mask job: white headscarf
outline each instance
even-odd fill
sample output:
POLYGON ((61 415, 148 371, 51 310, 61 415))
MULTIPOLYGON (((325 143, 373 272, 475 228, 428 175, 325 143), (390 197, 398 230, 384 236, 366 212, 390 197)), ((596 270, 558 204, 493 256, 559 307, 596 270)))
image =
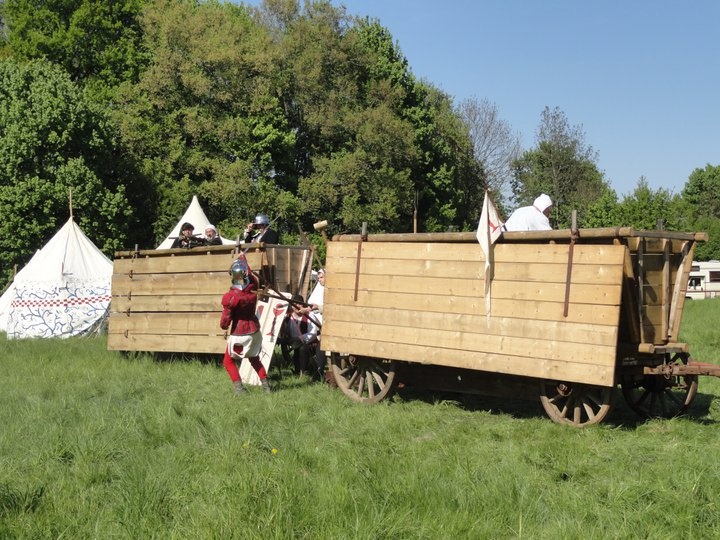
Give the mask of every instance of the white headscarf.
POLYGON ((541 212, 543 212, 553 204, 551 198, 543 193, 534 200, 533 205, 536 208, 541 212))

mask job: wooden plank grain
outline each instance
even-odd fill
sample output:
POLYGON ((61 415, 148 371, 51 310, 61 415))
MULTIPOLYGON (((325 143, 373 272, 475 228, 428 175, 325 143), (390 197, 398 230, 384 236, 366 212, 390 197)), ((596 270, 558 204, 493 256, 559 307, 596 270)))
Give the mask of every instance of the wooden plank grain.
MULTIPOLYGON (((362 259, 373 259, 428 260, 453 262, 484 262, 484 256, 478 243, 472 244, 460 244, 386 243, 364 243, 362 247, 362 259)), ((496 263, 513 263, 517 264, 538 262, 556 264, 566 264, 568 246, 556 244, 494 244, 494 256, 496 263)), ((575 246, 574 264, 605 264, 618 259, 618 254, 625 248, 619 245, 585 245, 579 244, 575 246)), ((328 261, 346 258, 354 260, 357 254, 357 245, 343 242, 337 242, 328 244, 328 261)))
MULTIPOLYGON (((393 298, 403 297, 401 301, 409 301, 404 297, 413 296, 433 310, 432 305, 436 299, 449 300, 456 302, 470 302, 474 300, 485 302, 484 296, 475 283, 466 288, 458 287, 451 289, 456 294, 445 293, 442 287, 423 287, 423 280, 398 280, 390 278, 386 280, 376 279, 371 283, 361 282, 358 288, 358 303, 361 295, 365 294, 370 300, 384 302, 380 296, 385 293, 393 298), (393 287, 395 283, 403 286, 393 287)), ((561 283, 537 283, 515 282, 494 280, 492 286, 492 300, 512 299, 520 301, 564 302, 565 294, 565 286, 561 283)), ((570 304, 589 304, 609 306, 620 306, 620 282, 616 285, 596 285, 574 284, 570 294, 570 304)), ((335 276, 333 288, 328 288, 325 293, 328 297, 327 303, 335 302, 351 305, 355 299, 348 299, 346 294, 352 290, 348 287, 351 276, 335 276)))
POLYGON ((215 336, 226 336, 226 331, 221 329, 219 325, 220 317, 218 313, 208 312, 179 313, 165 312, 154 313, 149 312, 143 313, 132 313, 128 315, 121 313, 112 313, 109 318, 108 333, 123 333, 127 331, 138 334, 198 335, 215 336))
POLYGON ((107 346, 109 350, 134 351, 145 351, 168 352, 186 353, 223 354, 226 346, 226 339, 220 336, 160 335, 114 333, 116 334, 108 334, 107 346))
MULTIPOLYGON (((130 259, 116 259, 113 263, 113 274, 127 274, 131 272, 135 274, 144 274, 202 272, 228 272, 230 266, 237 256, 231 252, 212 252, 204 253, 192 252, 187 254, 146 257, 141 257, 130 259)), ((248 253, 246 256, 249 264, 253 269, 261 265, 262 253, 248 253)))
POLYGON ((417 345, 388 343, 354 338, 323 336, 325 350, 382 358, 452 367, 457 367, 499 373, 606 386, 615 386, 614 357, 594 365, 529 357, 518 357, 453 349, 447 349, 417 345))
POLYGON ((128 311, 135 312, 169 312, 180 313, 202 311, 215 311, 219 314, 222 310, 221 297, 215 294, 200 294, 196 295, 157 295, 113 296, 110 308, 111 313, 124 313, 128 311))
MULTIPOLYGON (((357 302, 353 301, 352 291, 331 289, 325 289, 325 306, 336 304, 340 306, 351 305, 363 307, 373 307, 415 311, 426 311, 442 313, 477 314, 485 315, 485 298, 463 298, 438 295, 423 295, 402 293, 366 292, 359 294, 357 302)), ((515 299, 492 298, 491 315, 499 317, 509 317, 521 319, 536 319, 554 321, 564 320, 574 322, 617 326, 619 318, 619 307, 615 305, 571 304, 568 317, 563 319, 563 302, 548 302, 533 300, 521 302, 515 299)))
POLYGON ((229 289, 230 281, 227 272, 197 272, 199 273, 161 274, 136 274, 131 277, 127 275, 113 275, 112 284, 112 295, 177 295, 200 294, 214 294, 220 297, 229 289))
MULTIPOLYGON (((425 260, 377 259, 360 259, 360 277, 390 276, 425 277, 440 280, 436 285, 444 285, 447 280, 482 280, 484 276, 484 264, 480 262, 461 262, 425 260)), ((563 263, 506 263, 496 262, 494 270, 495 280, 565 283, 567 260, 563 263)), ((573 264, 572 283, 603 284, 615 284, 619 282, 623 271, 622 262, 614 264, 592 265, 573 264)), ((348 274, 355 275, 356 261, 349 259, 335 260, 328 268, 329 285, 335 275, 348 274)))
POLYGON ((547 339, 550 335, 555 340, 573 343, 582 343, 609 346, 616 346, 618 327, 613 326, 561 321, 551 321, 492 316, 489 320, 482 314, 470 314, 411 311, 385 308, 351 306, 327 305, 324 311, 325 320, 353 323, 364 321, 382 325, 415 328, 428 332, 438 330, 535 339, 547 339))
POLYGON ((328 337, 370 340, 378 343, 382 342, 392 345, 417 345, 462 351, 571 362, 586 364, 613 364, 615 360, 615 345, 597 345, 582 343, 571 343, 554 340, 552 334, 543 339, 487 334, 478 334, 453 330, 444 330, 407 327, 395 325, 391 326, 362 322, 351 322, 331 321, 323 325, 323 341, 328 337))

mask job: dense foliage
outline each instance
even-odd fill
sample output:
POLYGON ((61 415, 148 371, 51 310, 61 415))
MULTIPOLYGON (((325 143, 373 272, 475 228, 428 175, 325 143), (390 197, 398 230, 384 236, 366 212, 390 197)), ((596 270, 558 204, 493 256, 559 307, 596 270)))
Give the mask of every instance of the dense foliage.
MULTIPOLYGON (((653 189, 641 178, 635 192, 619 199, 607 182, 581 127, 570 125, 560 108, 542 110, 535 146, 519 154, 517 142, 490 102, 473 112, 426 81, 417 80, 393 35, 376 20, 356 18, 328 1, 266 0, 260 8, 214 0, 5 0, 0 3, 0 54, 3 83, 0 91, 0 201, 3 211, 0 263, 4 280, 13 264, 22 264, 69 215, 68 195, 72 187, 74 217, 105 253, 130 246, 154 247, 167 233, 196 194, 212 221, 232 238, 257 211, 268 212, 285 241, 295 241, 298 227, 309 231, 313 222, 327 218, 332 232, 357 231, 365 221, 371 231, 412 231, 472 230, 476 225, 486 184, 494 191, 502 209, 530 202, 540 191, 548 192, 556 203, 551 220, 555 227, 569 226, 572 209, 577 210, 581 226, 632 225, 638 227, 655 226, 660 219, 666 228, 720 230, 716 166, 693 172, 681 196, 653 189)), ((697 253, 702 257, 720 257, 719 244, 708 244, 697 253)))
POLYGON ((5 60, 0 62, 0 206, 3 218, 0 222, 0 263, 6 270, 20 260, 27 259, 52 236, 70 215, 68 200, 71 193, 74 206, 83 210, 75 216, 78 223, 101 248, 110 251, 124 245, 128 238, 127 224, 133 213, 126 195, 125 170, 120 170, 112 133, 105 114, 88 100, 60 66, 40 61, 25 63, 5 60))

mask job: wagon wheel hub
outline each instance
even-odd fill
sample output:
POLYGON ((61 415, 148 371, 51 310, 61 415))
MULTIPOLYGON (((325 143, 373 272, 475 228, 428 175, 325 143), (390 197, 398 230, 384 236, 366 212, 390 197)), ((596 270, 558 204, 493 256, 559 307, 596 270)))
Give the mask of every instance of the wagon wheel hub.
MULTIPOLYGON (((636 376, 628 373, 622 377, 621 384, 623 395, 630 408, 639 415, 646 418, 662 417, 669 418, 685 413, 697 394, 698 380, 698 375, 646 375, 636 376)), ((668 366, 674 363, 688 364, 691 359, 687 354, 677 354, 666 360, 668 366)))
POLYGON ((604 387, 574 383, 542 380, 540 386, 540 400, 547 415, 556 423, 578 427, 583 427, 601 422, 612 409, 614 393, 614 387, 604 387))
POLYGON ((395 369, 395 362, 390 360, 384 360, 347 354, 331 353, 331 360, 332 371, 336 382, 341 391, 352 400, 361 403, 377 403, 391 396, 394 389, 395 369))

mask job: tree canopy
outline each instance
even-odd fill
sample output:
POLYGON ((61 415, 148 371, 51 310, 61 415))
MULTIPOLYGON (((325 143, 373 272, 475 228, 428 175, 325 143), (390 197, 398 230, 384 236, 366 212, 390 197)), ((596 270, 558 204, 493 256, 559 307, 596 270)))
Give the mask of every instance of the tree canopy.
POLYGON ((590 146, 585 143, 585 135, 581 126, 571 126, 565 114, 558 108, 551 109, 547 106, 542 113, 537 135, 537 144, 535 148, 526 151, 514 163, 514 178, 511 185, 514 197, 519 204, 531 204, 535 197, 543 192, 549 195, 554 202, 550 221, 557 227, 570 227, 572 210, 577 210, 579 216, 587 215, 593 202, 602 197, 610 188, 596 164, 596 154, 590 146))
POLYGON ((73 81, 87 87, 98 99, 110 99, 114 89, 123 81, 136 79, 145 64, 147 53, 142 44, 142 35, 138 19, 146 0, 34 0, 3 0, 0 4, 0 16, 6 25, 6 37, 4 45, 6 53, 18 60, 43 59, 62 66, 73 81))
POLYGON ((0 260, 6 272, 19 261, 28 259, 36 249, 49 239, 69 216, 69 198, 71 190, 75 207, 83 210, 76 215, 78 222, 101 248, 110 251, 124 246, 128 237, 127 225, 133 214, 119 170, 112 166, 116 153, 106 116, 87 100, 62 67, 45 61, 19 63, 4 59, 0 63, 0 202, 3 218, 0 222, 0 260))

